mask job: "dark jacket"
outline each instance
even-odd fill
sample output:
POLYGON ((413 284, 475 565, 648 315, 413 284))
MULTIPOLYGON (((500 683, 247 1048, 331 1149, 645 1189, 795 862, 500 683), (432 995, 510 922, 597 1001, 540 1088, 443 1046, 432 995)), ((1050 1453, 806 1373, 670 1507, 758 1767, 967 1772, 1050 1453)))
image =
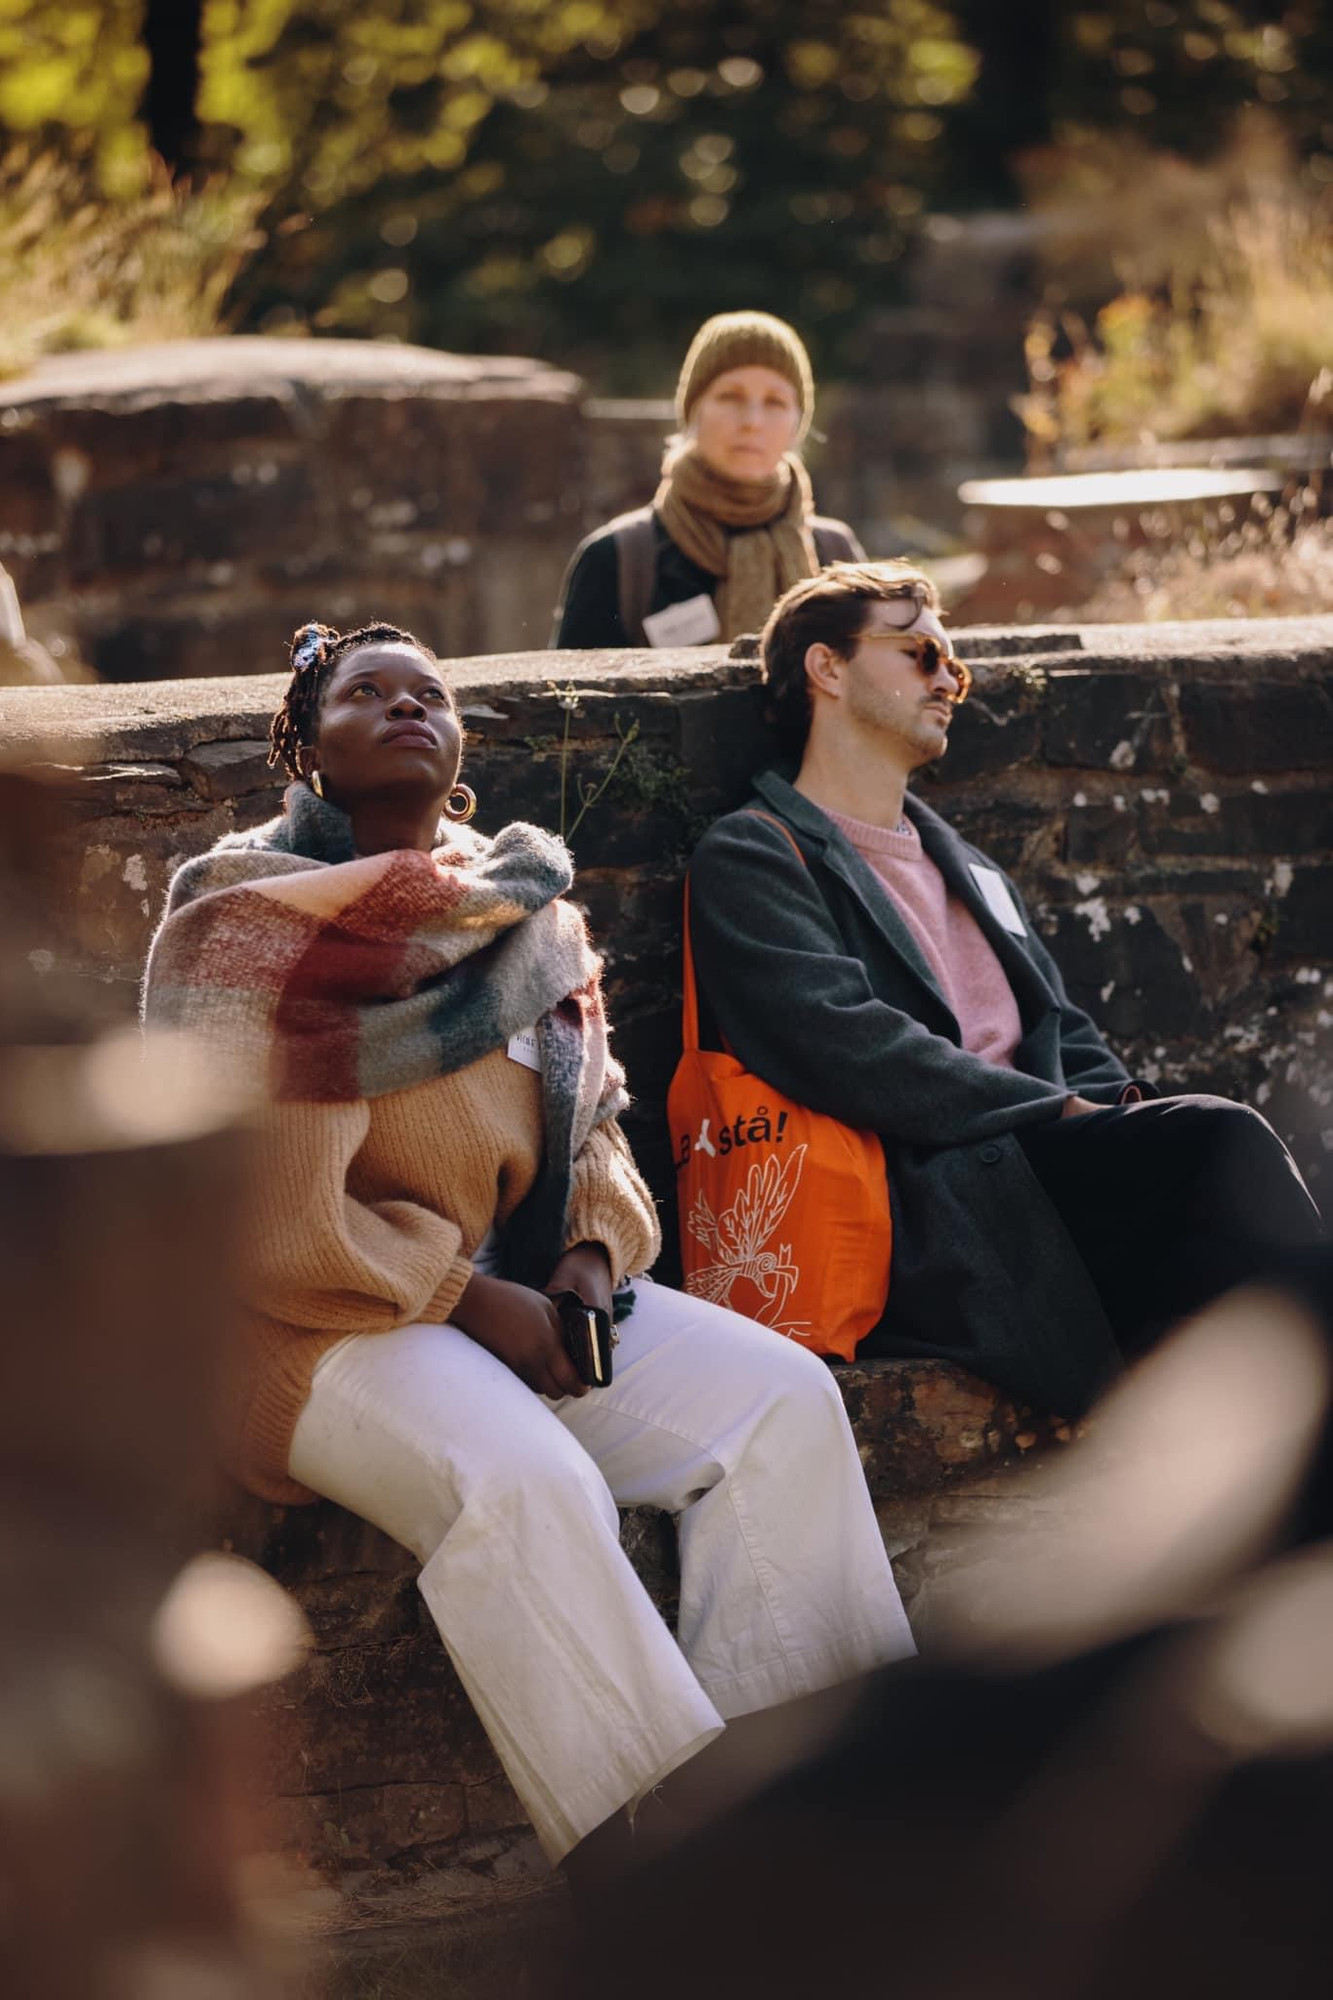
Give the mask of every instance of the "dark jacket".
MULTIPOLYGON (((628 636, 619 612, 619 583, 615 530, 619 522, 610 522, 581 542, 572 557, 557 618, 553 646, 571 649, 622 648, 644 643, 641 635, 628 636)), ((702 595, 713 596, 719 580, 687 557, 671 538, 654 511, 652 518, 655 544, 654 586, 648 610, 650 614, 702 595)), ((809 525, 818 538, 820 561, 864 559, 861 546, 846 524, 824 517, 814 517, 809 525)))
POLYGON ((772 771, 757 779, 751 807, 783 820, 799 844, 804 867, 781 829, 746 809, 720 819, 703 838, 691 866, 692 937, 706 1034, 723 1036, 743 1064, 792 1099, 882 1137, 895 1227, 890 1295, 884 1316, 860 1351, 953 1360, 1029 1402, 1073 1416, 1119 1366, 1110 1330, 1087 1270, 1028 1162, 1017 1136, 1022 1127, 1056 1119, 1071 1091, 1103 1105, 1117 1102, 1129 1077, 1086 1014, 1070 1002, 1055 963, 1033 931, 1016 889, 1008 883, 1027 930, 1019 939, 994 918, 969 872, 969 862, 995 865, 911 794, 905 804, 928 854, 980 925, 1004 967, 1019 1007, 1023 1035, 1010 1070, 964 1051, 959 1026, 891 895, 828 817, 772 771))

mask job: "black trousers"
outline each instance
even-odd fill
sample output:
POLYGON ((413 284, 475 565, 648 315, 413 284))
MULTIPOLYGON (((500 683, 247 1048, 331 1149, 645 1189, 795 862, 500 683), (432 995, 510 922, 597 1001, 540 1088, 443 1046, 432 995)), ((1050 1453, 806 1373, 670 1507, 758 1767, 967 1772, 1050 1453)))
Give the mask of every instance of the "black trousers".
POLYGON ((1171 1324, 1238 1284, 1278 1272, 1287 1256, 1322 1239, 1319 1211, 1285 1146, 1260 1113, 1221 1098, 1201 1095, 1164 1098, 1109 1108, 1026 1130, 1018 1134, 1029 1161, 1079 1250, 1126 1359, 1143 1351, 1171 1324))

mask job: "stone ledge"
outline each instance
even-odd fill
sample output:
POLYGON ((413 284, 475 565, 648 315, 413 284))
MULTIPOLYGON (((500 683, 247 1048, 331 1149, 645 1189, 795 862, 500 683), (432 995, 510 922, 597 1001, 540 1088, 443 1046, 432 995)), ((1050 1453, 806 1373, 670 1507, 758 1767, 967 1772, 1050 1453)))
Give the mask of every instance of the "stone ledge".
MULTIPOLYGON (((1013 874, 1078 1003, 1092 1011, 1130 1067, 1165 1089, 1205 1089, 1255 1102, 1290 1142, 1306 1175, 1326 1185, 1333 821, 1319 783, 1333 743, 1333 618, 1144 628, 1114 627, 957 634, 978 660, 976 696, 958 714, 947 759, 921 775, 921 794, 1013 874), (1055 639, 1057 650, 996 655, 1010 636, 1024 647, 1055 639)), ((626 1126, 669 1220, 674 1182, 659 1115, 678 1049, 679 878, 703 826, 744 799, 750 772, 773 760, 754 662, 716 648, 682 652, 499 653, 451 663, 468 732, 468 772, 487 832, 513 818, 560 825, 562 770, 597 782, 624 756, 607 794, 575 834, 580 898, 606 960, 608 1002, 637 1099, 626 1126), (561 708, 558 689, 573 684, 579 703, 572 716, 561 708)), ((268 724, 285 682, 275 676, 0 691, 0 735, 12 756, 58 766, 66 786, 52 845, 53 887, 39 971, 95 984, 100 1002, 128 1010, 172 870, 183 859, 279 810, 282 784, 265 760, 268 724)))
MULTIPOLYGON (((982 662, 978 694, 1020 680, 1028 661, 1037 674, 1095 687, 1101 675, 1122 676, 1143 664, 1157 678, 1167 660, 1186 684, 1216 677, 1244 685, 1269 680, 1296 686, 1326 674, 1333 663, 1333 616, 1148 626, 960 627, 951 635, 960 654, 982 662)), ((63 763, 106 756, 153 758, 183 755, 200 742, 266 738, 269 720, 280 701, 289 676, 277 673, 0 689, 0 733, 11 750, 36 752, 58 744, 63 763)), ((483 722, 496 702, 529 700, 553 683, 593 694, 661 694, 758 685, 757 646, 744 638, 730 648, 508 652, 443 660, 462 707, 483 722)))
POLYGON ((398 343, 228 335, 46 357, 25 373, 0 387, 0 410, 16 413, 4 423, 7 430, 20 429, 30 413, 49 407, 131 412, 165 403, 259 396, 288 400, 306 386, 324 395, 465 396, 522 389, 574 401, 582 393, 579 378, 534 359, 462 356, 398 343))

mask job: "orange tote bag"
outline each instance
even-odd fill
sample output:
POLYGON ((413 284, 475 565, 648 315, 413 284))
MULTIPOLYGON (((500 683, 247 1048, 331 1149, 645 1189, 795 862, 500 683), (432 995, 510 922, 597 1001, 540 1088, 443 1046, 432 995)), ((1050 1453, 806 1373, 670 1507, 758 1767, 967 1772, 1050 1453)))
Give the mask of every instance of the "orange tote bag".
POLYGON ((700 1050, 687 883, 684 915, 683 1052, 668 1093, 668 1120, 675 1159, 684 1290, 736 1311, 819 1353, 848 1360, 883 1312, 888 1290, 892 1229, 883 1147, 877 1136, 796 1104, 744 1068, 732 1054, 700 1050))

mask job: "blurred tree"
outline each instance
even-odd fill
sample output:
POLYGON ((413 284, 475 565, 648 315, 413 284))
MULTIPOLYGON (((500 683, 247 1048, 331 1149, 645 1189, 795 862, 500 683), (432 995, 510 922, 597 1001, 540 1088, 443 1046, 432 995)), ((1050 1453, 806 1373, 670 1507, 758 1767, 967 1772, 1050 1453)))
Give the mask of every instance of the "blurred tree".
POLYGON ((977 54, 978 82, 951 122, 949 182, 953 197, 968 205, 1006 206, 1017 198, 1012 161, 1027 148, 1047 143, 1052 135, 1052 97, 1061 54, 1062 0, 1011 0, 1000 9, 990 0, 953 0, 960 29, 977 54))
POLYGON ((997 206, 1015 199, 1012 162, 1025 152, 1059 150, 1133 129, 1144 143, 1201 158, 1217 150, 1240 106, 1266 104, 1294 140, 1312 182, 1333 182, 1333 20, 1324 0, 1009 0, 573 0, 0 0, 0 125, 48 142, 61 134, 93 147, 106 186, 143 167, 149 132, 172 163, 223 171, 266 197, 265 241, 239 282, 239 323, 394 335, 458 347, 530 349, 596 368, 599 380, 629 391, 663 386, 684 337, 707 310, 762 303, 801 322, 821 362, 855 369, 867 313, 892 294, 917 221, 932 205, 997 206))
MULTIPOLYGON (((1195 159, 1208 157, 1227 141, 1236 115, 1254 106, 1265 107, 1297 153, 1316 159, 1333 153, 1333 12, 1323 0, 1102 0, 1098 6, 1070 5, 1067 0, 1011 0, 1001 9, 990 0, 952 0, 960 31, 976 50, 980 66, 977 84, 951 126, 953 168, 962 198, 971 202, 1013 198, 1015 158, 1027 149, 1129 131, 1140 144, 1195 159)), ((1333 180, 1332 158, 1325 173, 1311 176, 1333 180)))
POLYGON ((150 74, 141 109, 151 144, 175 177, 194 163, 199 132, 197 105, 200 77, 203 0, 145 0, 141 34, 150 58, 150 74))
POLYGON ((1053 74, 1050 110, 1053 128, 1103 129, 1128 122, 1147 143, 1195 158, 1214 152, 1238 111, 1255 104, 1270 108, 1299 152, 1333 152, 1333 18, 1324 0, 1102 0, 1102 5, 1059 10, 1060 57, 1053 74))
MULTIPOLYGON (((320 141, 298 181, 311 207, 328 197, 330 173, 343 175, 335 246, 325 227, 279 238, 254 274, 253 313, 313 312, 317 324, 353 330, 385 330, 454 347, 484 345, 602 363, 598 379, 623 388, 659 387, 692 328, 707 311, 758 303, 798 320, 823 358, 854 361, 857 318, 892 286, 894 268, 939 176, 945 116, 971 87, 976 64, 949 11, 926 0, 882 0, 859 11, 838 0, 620 0, 600 12, 580 0, 542 15, 540 45, 509 22, 509 74, 488 46, 471 91, 444 88, 440 72, 404 84, 435 150, 420 171, 365 178, 364 123, 320 141)), ((366 89, 367 66, 357 66, 353 82, 366 89)))
POLYGON ((39 143, 62 143, 93 152, 105 184, 112 188, 143 174, 143 134, 136 126, 134 110, 148 75, 148 55, 139 39, 144 0, 0 0, 0 130, 39 143))

